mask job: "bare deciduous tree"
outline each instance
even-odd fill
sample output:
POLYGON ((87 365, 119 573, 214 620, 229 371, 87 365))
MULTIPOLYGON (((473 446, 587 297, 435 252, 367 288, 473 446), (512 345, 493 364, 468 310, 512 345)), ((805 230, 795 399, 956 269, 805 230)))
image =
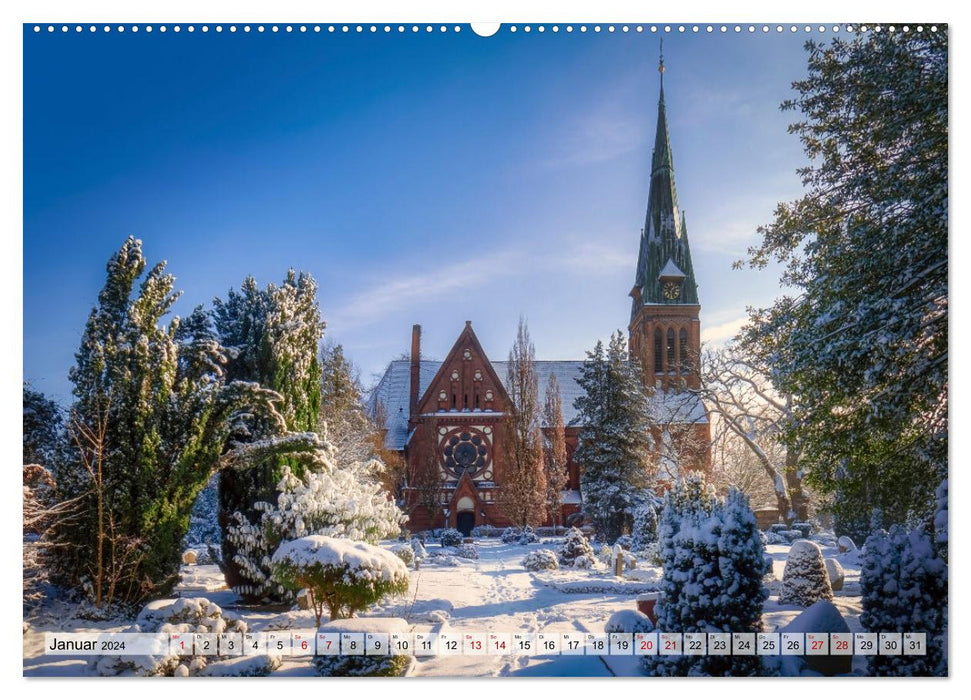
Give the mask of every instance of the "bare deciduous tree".
POLYGON ((702 363, 702 393, 712 413, 717 414, 723 425, 742 441, 754 456, 772 483, 779 512, 787 523, 809 518, 809 497, 802 484, 802 475, 799 465, 799 450, 780 441, 786 423, 792 416, 792 397, 780 396, 774 391, 768 378, 768 369, 732 344, 721 350, 708 350, 704 355, 702 363))
POLYGON ((511 402, 506 423, 507 453, 509 458, 504 469, 503 486, 500 490, 500 506, 512 522, 518 526, 533 526, 541 524, 545 518, 546 504, 546 485, 540 416, 541 412, 537 376, 535 370, 535 349, 531 341, 525 320, 521 316, 515 342, 509 356, 506 386, 511 402))

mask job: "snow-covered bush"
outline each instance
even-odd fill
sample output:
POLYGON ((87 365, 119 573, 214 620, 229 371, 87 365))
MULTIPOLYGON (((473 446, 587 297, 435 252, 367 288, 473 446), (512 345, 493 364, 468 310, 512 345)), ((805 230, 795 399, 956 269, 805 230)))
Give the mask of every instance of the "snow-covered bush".
POLYGON ((807 607, 819 600, 832 600, 832 589, 821 549, 816 543, 806 540, 798 540, 792 545, 786 563, 783 576, 782 587, 779 597, 779 604, 790 604, 807 607))
POLYGON ((772 545, 786 544, 787 540, 776 531, 771 531, 764 534, 766 544, 774 544, 772 545))
MULTIPOLYGON (((144 607, 131 627, 125 631, 131 633, 208 633, 212 634, 231 633, 244 634, 248 631, 246 622, 224 614, 220 607, 205 598, 181 598, 176 600, 166 599, 151 602, 144 607)), ((207 666, 215 661, 215 656, 183 656, 169 655, 167 650, 158 656, 110 656, 96 657, 90 663, 97 674, 104 676, 129 675, 162 676, 187 676, 202 675, 207 666)), ((266 675, 280 665, 279 656, 252 657, 258 660, 257 666, 246 669, 246 675, 266 675)))
MULTIPOLYGON (((764 550, 754 517, 744 493, 731 489, 723 502, 715 500, 699 480, 681 482, 666 497, 660 523, 660 537, 663 572, 661 587, 663 595, 656 608, 659 630, 670 632, 758 632, 762 630, 762 605, 769 594, 762 581, 767 569, 764 550)), ((654 675, 756 675, 762 670, 760 657, 736 656, 660 656, 646 657, 645 664, 654 675)))
POLYGON ((232 514, 233 522, 226 528, 225 536, 235 550, 233 562, 251 583, 234 586, 236 592, 249 597, 284 594, 285 590, 271 578, 270 556, 281 544, 309 535, 320 535, 374 543, 381 539, 397 536, 404 516, 373 477, 376 463, 342 462, 334 446, 324 440, 319 450, 299 456, 306 462, 304 476, 298 477, 287 467, 283 467, 283 477, 277 486, 278 496, 275 504, 258 501, 253 509, 261 514, 258 522, 252 522, 238 511, 232 514))
POLYGON ((473 528, 472 533, 473 537, 478 538, 495 537, 499 537, 504 531, 492 525, 480 525, 473 528))
POLYGON ((622 535, 615 540, 614 544, 619 546, 623 549, 627 551, 631 551, 633 546, 633 536, 624 534, 626 535, 622 535))
POLYGON ((501 533, 501 541, 506 544, 511 544, 517 542, 522 534, 522 531, 518 528, 508 527, 501 533))
POLYGON ((459 530, 453 528, 449 528, 441 531, 438 538, 443 547, 453 547, 462 544, 464 536, 459 530))
POLYGON ((295 592, 305 588, 309 590, 317 627, 326 606, 332 620, 351 617, 357 612, 375 603, 385 595, 405 593, 408 588, 409 578, 407 569, 401 559, 385 549, 364 543, 318 535, 312 535, 285 543, 274 553, 271 564, 274 579, 286 588, 295 592))
POLYGON ((519 545, 526 545, 539 542, 539 538, 534 531, 533 528, 527 525, 522 531, 517 541, 519 545))
POLYGON ((536 571, 554 569, 558 569, 558 561, 556 553, 551 550, 545 549, 540 549, 529 553, 521 562, 521 566, 530 571, 536 571))
POLYGON ((624 609, 614 612, 608 620, 605 626, 605 633, 624 633, 653 632, 655 628, 649 617, 637 610, 624 609))
MULTIPOLYGON (((342 655, 319 655, 314 657, 314 665, 317 675, 331 677, 356 677, 361 676, 384 677, 404 676, 412 662, 413 656, 397 655, 358 656, 342 655)), ((395 633, 408 634, 409 624, 403 618, 385 618, 367 617, 326 623, 319 631, 337 634, 346 633, 395 633)))
POLYGON ((440 566, 455 567, 461 566, 462 561, 447 551, 442 550, 432 552, 430 559, 427 561, 431 564, 440 566))
POLYGON ((801 532, 801 538, 808 539, 812 536, 815 531, 814 525, 810 522, 793 522, 789 529, 801 532))
POLYGON ((463 543, 452 549, 452 554, 456 557, 463 559, 477 560, 480 557, 478 547, 472 543, 463 543))
POLYGON ((884 676, 942 676, 948 673, 947 648, 948 568, 939 544, 939 532, 947 529, 946 516, 934 520, 935 533, 927 533, 925 526, 908 531, 896 525, 889 532, 877 531, 866 540, 861 572, 862 606, 861 623, 868 632, 925 632, 927 644, 926 656, 906 655, 868 657, 868 666, 870 674, 884 676))
POLYGON ((410 545, 406 544, 401 544, 393 547, 391 550, 395 555, 399 557, 406 566, 414 565, 415 557, 414 551, 410 545))
MULTIPOLYGON (((567 532, 565 541, 559 551, 559 563, 565 566, 574 567, 577 559, 581 557, 585 560, 592 561, 594 558, 594 553, 586 537, 576 528, 572 528, 567 532)), ((588 565, 579 568, 590 568, 588 565)))
POLYGON ((657 512, 654 504, 645 500, 634 512, 631 549, 638 552, 645 551, 648 547, 657 543, 658 537, 658 527, 657 512))

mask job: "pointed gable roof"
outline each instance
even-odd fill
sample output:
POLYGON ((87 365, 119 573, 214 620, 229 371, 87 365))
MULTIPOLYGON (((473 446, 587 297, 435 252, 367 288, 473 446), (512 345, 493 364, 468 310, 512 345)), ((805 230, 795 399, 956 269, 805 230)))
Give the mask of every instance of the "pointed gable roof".
POLYGON ((635 278, 635 287, 641 289, 640 300, 635 297, 630 318, 635 318, 641 304, 672 304, 670 300, 663 298, 659 280, 668 264, 673 264, 685 277, 681 298, 676 304, 698 304, 697 287, 692 266, 685 219, 679 207, 675 183, 673 160, 667 121, 663 85, 663 57, 660 64, 661 81, 655 141, 653 153, 647 213, 644 228, 641 235, 638 262, 635 278))
POLYGON ((465 326, 432 379, 419 396, 419 413, 429 412, 425 405, 428 400, 429 389, 440 384, 444 376, 455 364, 463 361, 461 353, 465 349, 471 347, 474 355, 481 359, 481 366, 499 393, 496 404, 507 405, 510 401, 504 385, 504 381, 499 377, 477 338, 470 321, 466 321, 465 326))

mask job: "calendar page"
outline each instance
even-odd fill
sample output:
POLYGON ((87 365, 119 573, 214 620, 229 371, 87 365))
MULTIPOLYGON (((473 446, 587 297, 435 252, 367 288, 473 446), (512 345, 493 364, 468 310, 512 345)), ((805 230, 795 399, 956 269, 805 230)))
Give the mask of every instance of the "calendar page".
POLYGON ((948 675, 948 298, 949 26, 939 14, 913 23, 652 21, 647 6, 593 20, 472 23, 446 12, 407 22, 392 10, 381 21, 320 8, 274 21, 180 20, 169 10, 140 21, 43 13, 23 18, 23 675, 27 677, 293 677, 852 677, 948 675))

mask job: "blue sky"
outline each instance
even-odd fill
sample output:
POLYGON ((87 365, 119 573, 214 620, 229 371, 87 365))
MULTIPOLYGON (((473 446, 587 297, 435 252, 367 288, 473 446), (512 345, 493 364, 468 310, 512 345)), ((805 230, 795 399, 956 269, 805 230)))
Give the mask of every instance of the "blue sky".
MULTIPOLYGON (((142 239, 150 264, 164 258, 184 294, 176 310, 183 314, 254 275, 261 284, 282 279, 290 266, 316 276, 329 340, 342 343, 366 381, 409 346, 411 324, 422 323, 425 355, 441 359, 469 318, 489 355, 504 360, 520 314, 526 315, 540 359, 575 359, 616 328, 626 328, 639 232, 644 220, 658 94, 658 37, 649 33, 508 33, 482 39, 463 27, 462 33, 283 33, 35 33, 24 27, 24 377, 65 404, 71 397, 67 376, 88 313, 103 282, 105 262, 129 234, 142 239)), ((785 129, 796 116, 777 109, 805 70, 804 34, 667 35, 665 89, 680 204, 686 216, 702 307, 703 338, 719 343, 734 333, 748 305, 764 305, 778 294, 777 271, 732 271, 778 202, 800 194, 801 146, 785 129)))

